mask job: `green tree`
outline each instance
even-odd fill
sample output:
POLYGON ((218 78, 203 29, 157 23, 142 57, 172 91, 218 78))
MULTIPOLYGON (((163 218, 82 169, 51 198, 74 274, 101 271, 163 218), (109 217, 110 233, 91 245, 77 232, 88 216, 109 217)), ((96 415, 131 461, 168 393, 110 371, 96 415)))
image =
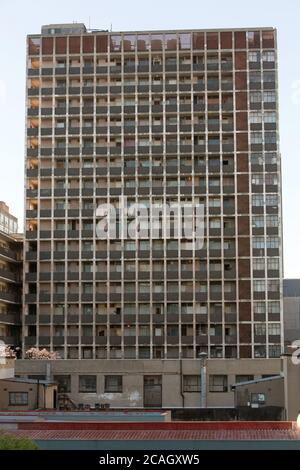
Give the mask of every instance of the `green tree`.
POLYGON ((38 446, 34 442, 29 439, 25 438, 20 438, 13 435, 11 435, 4 433, 6 434, 0 434, 0 450, 39 450, 38 446))

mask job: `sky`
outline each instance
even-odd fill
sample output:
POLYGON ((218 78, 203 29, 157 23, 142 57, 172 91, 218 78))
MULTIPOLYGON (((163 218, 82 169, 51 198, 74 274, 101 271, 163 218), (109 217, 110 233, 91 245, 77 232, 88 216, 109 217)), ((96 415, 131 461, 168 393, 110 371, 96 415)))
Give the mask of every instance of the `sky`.
POLYGON ((41 24, 82 22, 94 29, 111 29, 115 31, 129 30, 162 29, 248 28, 269 26, 278 28, 280 121, 280 131, 282 162, 284 253, 284 277, 289 278, 300 278, 300 160, 299 156, 300 138, 300 75, 299 30, 300 4, 299 0, 251 0, 247 2, 239 0, 148 0, 116 0, 110 2, 99 0, 52 0, 48 2, 37 0, 0 0, 0 17, 1 21, 0 38, 1 63, 0 68, 0 199, 7 202, 13 214, 19 218, 21 232, 23 228, 24 170, 25 116, 25 43, 27 34, 40 33, 41 24))

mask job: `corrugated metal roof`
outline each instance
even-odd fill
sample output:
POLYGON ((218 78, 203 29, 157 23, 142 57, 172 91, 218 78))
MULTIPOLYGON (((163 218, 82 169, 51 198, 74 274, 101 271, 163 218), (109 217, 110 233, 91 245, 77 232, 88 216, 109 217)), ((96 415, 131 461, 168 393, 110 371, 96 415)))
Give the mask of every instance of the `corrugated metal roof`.
POLYGON ((176 440, 230 440, 234 441, 247 440, 300 440, 300 431, 294 430, 270 430, 265 429, 249 430, 221 430, 148 430, 134 431, 126 430, 122 431, 108 430, 100 430, 96 431, 90 430, 79 431, 67 430, 35 430, 9 431, 19 437, 27 437, 34 440, 80 440, 86 441, 95 440, 122 441, 126 440, 131 441, 138 441, 142 440, 153 441, 176 440))

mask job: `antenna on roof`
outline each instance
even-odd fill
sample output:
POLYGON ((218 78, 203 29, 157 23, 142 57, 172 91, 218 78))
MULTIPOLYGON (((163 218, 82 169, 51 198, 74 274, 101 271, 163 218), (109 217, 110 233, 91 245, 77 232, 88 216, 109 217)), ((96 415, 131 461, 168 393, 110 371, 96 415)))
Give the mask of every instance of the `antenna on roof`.
POLYGON ((112 24, 111 22, 110 28, 110 32, 112 32, 112 24))
POLYGON ((91 18, 89 15, 89 24, 88 22, 89 26, 89 31, 91 28, 91 18))

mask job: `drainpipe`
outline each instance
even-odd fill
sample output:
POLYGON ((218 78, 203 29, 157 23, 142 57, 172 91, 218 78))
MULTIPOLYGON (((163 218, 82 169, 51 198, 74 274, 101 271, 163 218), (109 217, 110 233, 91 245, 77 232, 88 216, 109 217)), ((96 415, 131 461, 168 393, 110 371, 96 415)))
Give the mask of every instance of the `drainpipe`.
POLYGON ((182 357, 180 357, 180 392, 182 399, 182 406, 184 409, 185 405, 185 396, 183 392, 183 382, 182 365, 182 357))
POLYGON ((38 410, 39 408, 39 387, 40 389, 39 384, 39 377, 37 380, 37 395, 36 406, 38 410))
POLYGON ((51 380, 51 365, 50 361, 47 361, 46 364, 46 378, 47 382, 50 382, 51 380))
POLYGON ((199 356, 200 360, 200 380, 201 388, 200 386, 201 394, 200 407, 202 408, 206 408, 207 404, 207 374, 206 365, 207 353, 203 352, 200 352, 199 356))

